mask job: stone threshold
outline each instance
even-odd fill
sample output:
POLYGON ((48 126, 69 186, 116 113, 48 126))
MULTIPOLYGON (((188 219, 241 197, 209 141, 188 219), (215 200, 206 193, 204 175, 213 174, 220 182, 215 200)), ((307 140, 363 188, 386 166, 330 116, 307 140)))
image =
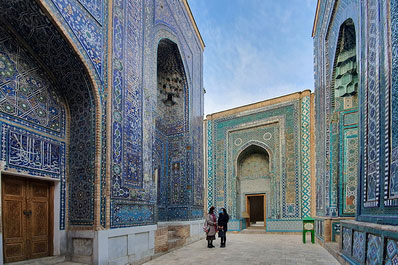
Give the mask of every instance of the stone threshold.
POLYGON ((62 265, 85 265, 87 264, 67 261, 65 260, 65 256, 61 255, 62 256, 50 256, 41 258, 26 260, 16 262, 6 263, 4 264, 7 265, 55 265, 53 264, 62 265))

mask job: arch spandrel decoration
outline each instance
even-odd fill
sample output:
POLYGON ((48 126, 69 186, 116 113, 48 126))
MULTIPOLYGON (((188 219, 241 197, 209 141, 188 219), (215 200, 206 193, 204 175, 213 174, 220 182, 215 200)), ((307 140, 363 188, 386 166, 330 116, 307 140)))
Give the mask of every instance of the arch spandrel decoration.
MULTIPOLYGON (((68 168, 62 168, 60 175, 68 175, 61 182, 61 205, 60 228, 65 229, 65 202, 68 198, 69 224, 89 226, 94 225, 94 184, 97 172, 95 168, 99 152, 99 139, 95 129, 99 124, 101 111, 97 109, 99 100, 98 91, 95 87, 95 81, 87 74, 89 71, 79 57, 78 53, 71 49, 72 44, 68 43, 69 39, 64 37, 49 19, 47 15, 35 1, 16 1, 10 2, 6 1, 1 4, 2 21, 13 33, 18 31, 18 36, 13 38, 22 43, 45 70, 54 80, 55 86, 59 88, 59 93, 64 97, 69 109, 68 117, 70 130, 67 141, 69 149, 67 156, 63 152, 63 157, 67 157, 68 168), (66 195, 66 186, 68 186, 68 195, 66 195)), ((23 123, 26 129, 19 128, 29 134, 31 129, 35 129, 40 136, 49 132, 23 123)), ((40 94, 30 95, 30 102, 43 102, 40 94)), ((57 110, 54 108, 46 108, 50 113, 57 110)), ((41 149, 41 152, 47 152, 47 149, 41 149)), ((34 175, 38 173, 27 170, 34 175)))

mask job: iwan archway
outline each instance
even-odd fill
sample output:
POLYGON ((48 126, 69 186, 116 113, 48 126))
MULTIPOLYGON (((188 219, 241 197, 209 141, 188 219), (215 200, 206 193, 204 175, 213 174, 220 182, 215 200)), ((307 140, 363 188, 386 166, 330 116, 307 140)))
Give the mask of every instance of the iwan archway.
POLYGON ((155 126, 155 130, 153 160, 153 170, 157 184, 157 217, 158 221, 188 220, 190 217, 189 211, 192 185, 192 173, 191 169, 192 165, 189 158, 191 150, 191 146, 189 134, 189 97, 186 73, 179 49, 176 43, 168 39, 164 38, 158 42, 157 57, 157 77, 156 108, 154 112, 155 126))
POLYGON ((67 239, 66 228, 93 229, 95 222, 95 184, 98 180, 96 167, 99 154, 99 124, 101 113, 99 109, 99 98, 87 66, 82 61, 74 45, 61 33, 55 18, 50 18, 47 11, 39 5, 39 1, 28 0, 2 1, 0 7, 0 116, 1 140, 2 210, 2 261, 10 262, 66 253, 66 244, 60 244, 60 238, 67 239))
POLYGON ((271 193, 271 183, 270 170, 271 166, 270 159, 270 155, 268 151, 258 145, 252 144, 254 145, 250 145, 240 152, 237 158, 237 200, 243 215, 241 216, 246 217, 246 226, 251 227, 266 227, 267 205, 267 195, 271 193))

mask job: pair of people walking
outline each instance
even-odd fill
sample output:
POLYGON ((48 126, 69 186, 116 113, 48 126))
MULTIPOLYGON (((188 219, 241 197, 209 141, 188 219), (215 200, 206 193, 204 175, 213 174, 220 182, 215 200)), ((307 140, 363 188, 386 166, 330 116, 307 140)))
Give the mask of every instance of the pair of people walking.
POLYGON ((226 244, 226 233, 228 229, 228 225, 229 217, 225 208, 221 208, 219 214, 218 221, 214 212, 215 208, 215 207, 211 206, 209 210, 209 213, 206 219, 205 229, 206 231, 208 244, 208 248, 214 248, 213 242, 216 238, 216 235, 218 231, 218 235, 221 239, 221 243, 219 247, 224 248, 226 244))

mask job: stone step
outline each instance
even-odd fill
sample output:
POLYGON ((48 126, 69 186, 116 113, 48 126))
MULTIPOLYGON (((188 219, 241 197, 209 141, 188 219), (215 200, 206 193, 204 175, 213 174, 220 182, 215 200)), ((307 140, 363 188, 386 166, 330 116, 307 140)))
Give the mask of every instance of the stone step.
POLYGON ((179 247, 183 246, 185 243, 185 239, 177 238, 173 238, 175 239, 169 239, 167 243, 168 247, 168 251, 169 250, 179 247))
POLYGON ((266 234, 266 230, 264 228, 260 229, 262 228, 254 228, 256 229, 252 228, 253 229, 248 228, 250 229, 245 229, 240 232, 240 233, 245 234, 266 234))
POLYGON ((7 263, 7 265, 49 265, 59 264, 60 263, 65 262, 65 256, 61 255, 62 256, 52 256, 35 259, 21 261, 17 262, 7 263))
POLYGON ((335 242, 328 242, 324 244, 324 248, 333 256, 338 260, 339 260, 340 256, 339 247, 339 243, 335 242))
POLYGON ((176 231, 172 230, 169 230, 168 233, 168 239, 172 239, 179 238, 176 231))
POLYGON ((65 261, 63 262, 58 263, 55 265, 88 265, 85 263, 81 263, 69 261, 65 261))

